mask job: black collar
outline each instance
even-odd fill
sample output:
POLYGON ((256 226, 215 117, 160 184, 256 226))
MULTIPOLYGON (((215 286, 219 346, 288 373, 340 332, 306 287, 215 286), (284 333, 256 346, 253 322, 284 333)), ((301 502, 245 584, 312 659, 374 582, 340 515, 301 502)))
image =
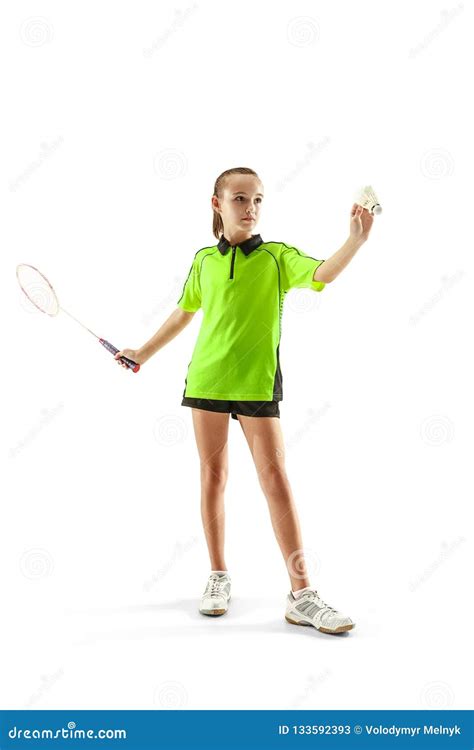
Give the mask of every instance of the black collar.
MULTIPOLYGON (((243 242, 237 245, 243 251, 245 255, 247 255, 263 243, 263 241, 260 234, 252 235, 252 236, 243 242)), ((227 253, 231 245, 224 235, 221 235, 217 246, 221 254, 224 255, 227 253)))

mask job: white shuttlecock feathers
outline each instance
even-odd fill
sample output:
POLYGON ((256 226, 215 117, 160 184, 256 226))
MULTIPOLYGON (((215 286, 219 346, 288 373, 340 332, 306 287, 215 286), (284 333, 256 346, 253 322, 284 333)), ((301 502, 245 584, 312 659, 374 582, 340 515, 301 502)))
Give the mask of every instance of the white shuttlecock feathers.
POLYGON ((378 215, 382 213, 382 208, 379 202, 379 200, 371 185, 362 188, 357 195, 355 200, 357 204, 365 208, 372 214, 378 215))

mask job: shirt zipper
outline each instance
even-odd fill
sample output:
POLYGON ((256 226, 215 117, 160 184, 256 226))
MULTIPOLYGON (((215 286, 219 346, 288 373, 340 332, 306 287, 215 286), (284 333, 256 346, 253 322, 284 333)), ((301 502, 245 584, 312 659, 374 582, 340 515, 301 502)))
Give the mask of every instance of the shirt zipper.
POLYGON ((234 266, 235 260, 236 246, 232 246, 232 256, 231 265, 230 274, 229 278, 232 279, 234 278, 234 266))

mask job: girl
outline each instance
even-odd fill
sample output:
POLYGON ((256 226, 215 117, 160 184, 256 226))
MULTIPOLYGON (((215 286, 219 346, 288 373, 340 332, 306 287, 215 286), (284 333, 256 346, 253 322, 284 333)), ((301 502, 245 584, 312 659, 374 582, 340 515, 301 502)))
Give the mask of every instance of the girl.
POLYGON ((285 467, 283 438, 279 418, 279 402, 283 398, 279 351, 283 303, 286 292, 293 287, 305 287, 319 292, 339 275, 368 237, 374 216, 356 204, 352 205, 349 237, 339 250, 326 260, 318 260, 282 242, 264 242, 259 234, 251 234, 259 220, 263 196, 263 186, 256 172, 248 168, 233 168, 222 173, 216 181, 211 201, 213 213, 213 234, 219 242, 196 253, 176 309, 151 339, 139 350, 125 349, 115 355, 116 360, 123 355, 142 364, 178 334, 190 321, 198 309, 203 308, 203 318, 185 382, 182 405, 192 407, 192 418, 201 467, 201 514, 210 557, 211 571, 200 605, 201 614, 217 616, 227 612, 231 589, 231 582, 224 556, 224 494, 228 473, 228 454, 227 450, 229 415, 239 421, 254 460, 260 485, 267 499, 272 525, 289 574, 291 589, 287 597, 285 618, 291 624, 310 625, 323 632, 333 634, 351 630, 356 625, 351 619, 324 602, 310 583, 306 566, 298 517, 285 467))

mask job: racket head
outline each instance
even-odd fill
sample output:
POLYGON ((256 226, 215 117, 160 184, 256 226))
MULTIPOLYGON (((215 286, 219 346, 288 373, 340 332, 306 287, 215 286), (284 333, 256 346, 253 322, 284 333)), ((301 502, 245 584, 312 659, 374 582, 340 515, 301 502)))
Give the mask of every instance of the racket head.
POLYGON ((29 264, 22 263, 17 265, 16 270, 17 279, 20 287, 28 299, 38 310, 51 316, 56 316, 59 311, 59 302, 54 289, 48 279, 35 267, 29 264))

